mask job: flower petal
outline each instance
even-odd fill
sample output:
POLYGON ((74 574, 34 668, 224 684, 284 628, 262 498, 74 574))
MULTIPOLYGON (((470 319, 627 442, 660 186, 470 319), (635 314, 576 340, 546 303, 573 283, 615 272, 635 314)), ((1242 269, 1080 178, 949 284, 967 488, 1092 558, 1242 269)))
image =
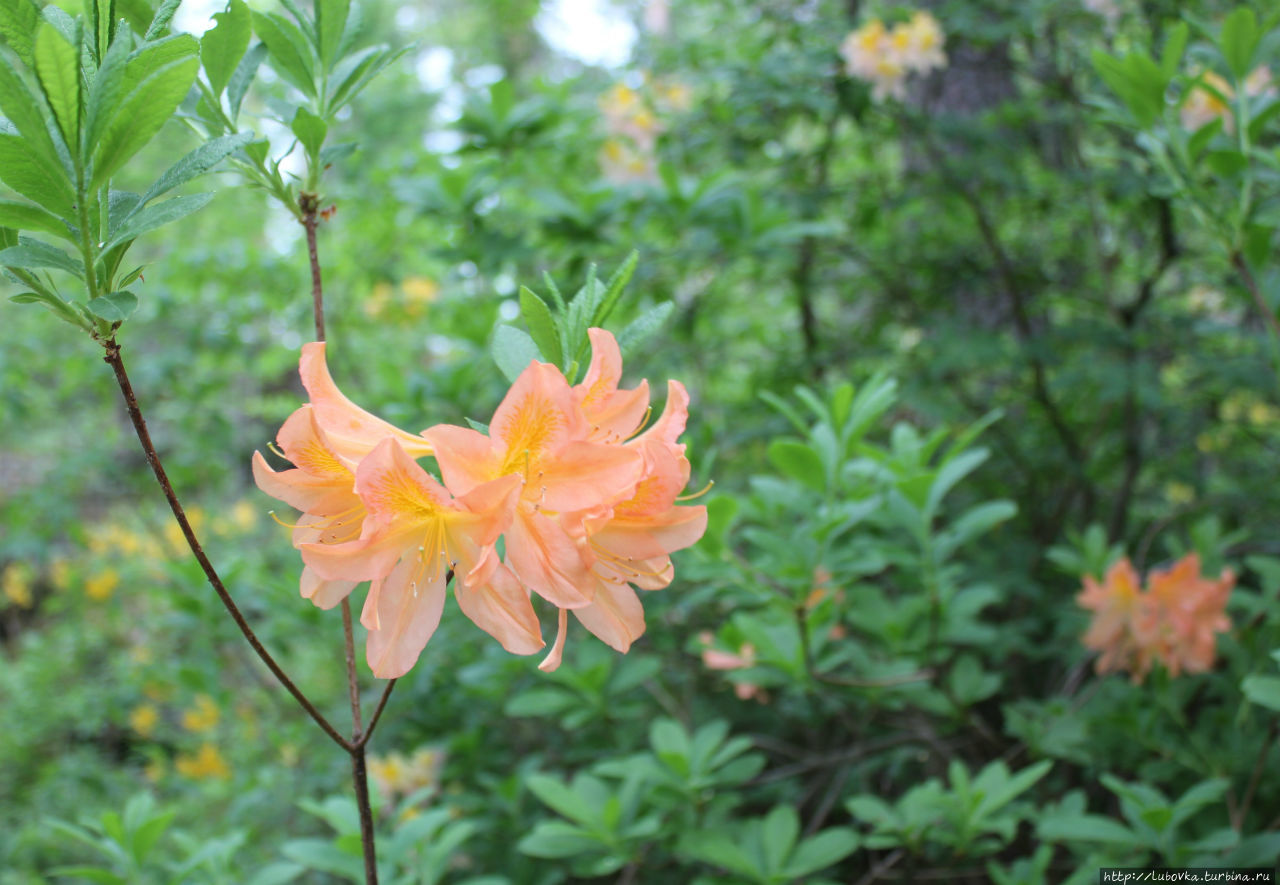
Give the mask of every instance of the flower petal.
POLYGON ((567 613, 566 609, 560 609, 558 615, 557 635, 551 650, 543 661, 539 664, 538 669, 548 673, 558 669, 561 663, 567 632, 567 613))
POLYGON ((309 567, 304 567, 301 577, 300 586, 301 597, 310 599, 317 607, 326 610, 333 608, 351 593, 359 582, 353 581, 327 581, 321 578, 309 567))
POLYGON ((586 438, 588 427, 570 387, 559 369, 549 364, 532 362, 516 380, 495 412, 490 427, 490 435, 497 450, 503 453, 503 462, 496 475, 529 471, 532 464, 556 452, 569 442, 586 438))
POLYGON ((602 547, 614 555, 626 559, 637 560, 653 558, 692 546, 706 533, 707 513, 705 505, 672 507, 664 513, 641 520, 613 519, 591 535, 592 546, 602 547))
POLYGON ((410 556, 402 559, 386 578, 379 582, 376 591, 371 590, 361 622, 377 625, 369 631, 366 648, 367 661, 377 678, 397 678, 410 670, 440 622, 445 599, 445 582, 443 572, 438 572, 433 580, 428 580, 419 558, 410 556))
POLYGON ((545 647, 540 631, 540 626, 526 590, 507 567, 498 566, 485 584, 471 586, 460 576, 455 577, 454 594, 463 613, 478 626, 498 640, 509 653, 524 655, 531 654, 545 647))
POLYGON ((554 518, 545 516, 522 503, 506 535, 506 562, 522 583, 543 598, 561 607, 574 608, 586 605, 591 601, 588 594, 595 580, 583 558, 581 549, 554 518))
POLYGON ((432 446, 446 487, 455 495, 465 495, 473 489, 500 476, 500 462, 490 438, 477 431, 452 425, 440 424, 423 431, 423 435, 432 446))
POLYGON ((422 437, 406 432, 360 408, 343 395, 334 382, 327 368, 325 342, 311 342, 303 346, 299 369, 303 385, 309 396, 318 423, 323 428, 334 451, 357 462, 387 436, 397 439, 411 456, 420 457, 431 454, 431 447, 422 437))
POLYGON ((645 462, 639 452, 627 447, 583 442, 570 442, 553 458, 540 462, 538 473, 527 480, 532 489, 525 494, 535 499, 545 508, 557 512, 575 512, 593 509, 630 493, 641 477, 645 462))
POLYGON ((643 608, 634 590, 629 585, 600 580, 591 606, 572 610, 574 614, 589 631, 616 650, 623 653, 627 652, 632 642, 644 633, 645 627, 643 608))

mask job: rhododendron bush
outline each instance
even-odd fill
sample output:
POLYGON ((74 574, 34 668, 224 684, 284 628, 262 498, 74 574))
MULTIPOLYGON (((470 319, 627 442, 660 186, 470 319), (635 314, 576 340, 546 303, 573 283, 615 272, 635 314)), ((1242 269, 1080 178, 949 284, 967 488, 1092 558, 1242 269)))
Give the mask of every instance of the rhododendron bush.
POLYGON ((1280 852, 1280 542, 1276 466, 1280 435, 1280 13, 1266 3, 691 1, 426 0, 0 1, 0 883, 456 883, 1094 883, 1104 867, 1274 871, 1280 852))

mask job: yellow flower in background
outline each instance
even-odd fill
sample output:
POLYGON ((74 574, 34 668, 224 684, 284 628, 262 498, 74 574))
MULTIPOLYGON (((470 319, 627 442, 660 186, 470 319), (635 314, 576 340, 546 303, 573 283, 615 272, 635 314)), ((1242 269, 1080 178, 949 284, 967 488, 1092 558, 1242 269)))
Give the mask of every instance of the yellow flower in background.
POLYGON ((368 764, 369 773, 374 779, 382 796, 388 800, 397 795, 407 795, 426 787, 439 787, 439 773, 444 757, 441 751, 424 747, 416 751, 411 758, 399 753, 392 753, 382 757, 370 757, 368 764))
POLYGON ((911 74, 924 74, 945 67, 947 61, 943 46, 945 36, 936 18, 926 11, 915 11, 909 21, 887 28, 882 20, 874 18, 847 35, 839 48, 839 54, 844 58, 846 74, 871 83, 873 98, 878 101, 891 97, 901 100, 906 97, 907 76, 911 74))
POLYGON ((135 708, 129 716, 129 725, 135 732, 144 737, 150 737, 154 734, 155 728, 159 721, 159 714, 155 707, 150 704, 142 704, 135 708))
POLYGON ((296 745, 291 743, 286 743, 281 746, 279 751, 281 764, 287 767, 295 767, 298 763, 300 759, 300 751, 296 745))
MULTIPOLYGON (((1199 79, 1187 95, 1180 109, 1180 123, 1187 131, 1195 131, 1216 119, 1222 119, 1224 131, 1231 134, 1234 130, 1234 117, 1231 104, 1235 97, 1235 91, 1225 78, 1212 71, 1192 71, 1191 76, 1199 79)), ((1272 97, 1276 91, 1269 67, 1261 66, 1252 71, 1243 82, 1244 94, 1252 98, 1272 97)))
POLYGON ((203 743, 196 754, 180 754, 175 760, 175 767, 179 773, 194 780, 215 779, 224 779, 230 776, 229 767, 216 746, 210 743, 203 743))
POLYGON ((120 584, 120 576, 114 568, 107 568, 87 579, 84 586, 85 593, 90 598, 96 601, 106 601, 120 584))
POLYGON ((640 107, 641 103, 639 93, 622 83, 617 83, 602 96, 600 103, 602 111, 607 115, 626 115, 632 113, 640 107))
POLYGON ((656 87, 658 101, 667 109, 674 112, 682 112, 687 110, 693 105, 693 91, 687 84, 677 81, 671 81, 656 87))
POLYGON ((13 604, 21 608, 30 608, 33 604, 33 596, 31 586, 31 569, 26 563, 12 563, 6 567, 0 575, 0 586, 3 590, 4 596, 13 604))
POLYGON ((411 304, 427 304, 435 301, 441 288, 438 283, 427 277, 413 276, 402 280, 401 289, 406 297, 406 301, 411 304))
POLYGON ((257 509, 247 500, 242 499, 233 506, 230 513, 231 520, 237 529, 246 532, 255 526, 258 518, 257 509))
POLYGON ((50 562, 49 571, 49 579, 51 584, 55 589, 62 590, 66 590, 70 584, 71 574, 70 566, 67 560, 63 558, 56 558, 50 562))
POLYGON ((1191 503, 1195 497, 1194 489, 1189 485, 1179 482, 1170 482, 1165 487, 1165 496, 1167 501, 1174 506, 1182 506, 1191 503))
POLYGON ((183 713, 182 724, 185 729, 197 733, 211 730, 218 724, 220 713, 219 709, 211 697, 206 694, 200 694, 196 696, 194 705, 183 713))
POLYGON ((1223 441, 1219 434, 1206 431, 1199 434, 1196 438, 1196 446, 1199 451, 1205 454, 1210 454, 1220 450, 1223 446, 1223 441))
POLYGON ((1248 414, 1248 420, 1250 424, 1256 427, 1263 426, 1274 423, 1277 418, 1277 410, 1272 406, 1263 402, 1255 402, 1249 407, 1248 414))
POLYGON ((130 650, 129 656, 132 661, 141 665, 146 665, 151 663, 153 659, 153 655, 150 647, 144 644, 139 643, 134 645, 130 650))
POLYGON ((391 284, 384 280, 375 284, 368 297, 364 299, 362 307, 366 315, 371 319, 378 319, 384 314, 391 300, 392 290, 391 284))

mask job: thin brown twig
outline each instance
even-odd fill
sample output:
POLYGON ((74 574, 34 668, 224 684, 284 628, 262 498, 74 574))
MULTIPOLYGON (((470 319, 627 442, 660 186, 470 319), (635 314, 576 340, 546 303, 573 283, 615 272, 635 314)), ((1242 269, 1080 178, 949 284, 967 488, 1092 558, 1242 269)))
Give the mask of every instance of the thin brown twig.
POLYGON ((1238 252, 1231 256, 1232 265, 1238 272, 1258 310, 1268 325, 1275 340, 1280 343, 1280 321, 1278 321, 1274 311, 1266 304, 1256 281, 1243 256, 1238 252))
POLYGON ((353 724, 352 741, 357 747, 362 745, 363 728, 360 705, 359 685, 355 659, 353 625, 349 597, 343 597, 341 610, 344 640, 344 653, 348 684, 348 692, 353 724))
MULTIPOLYGON (((374 827, 368 789, 365 747, 372 729, 366 734, 363 729, 358 674, 355 661, 353 625, 349 597, 344 597, 341 604, 344 644, 344 654, 352 719, 352 736, 347 748, 352 758, 352 774, 359 816, 366 885, 377 885, 378 879, 374 827)), ((299 195, 298 204, 306 235, 312 287, 313 312, 316 341, 326 341, 325 331, 322 276, 318 255, 317 235, 319 200, 318 195, 305 192, 299 195)), ((390 692, 389 685, 380 703, 379 713, 390 692)))
POLYGON ((147 459, 188 545, 210 584, 237 626, 257 655, 301 706, 331 739, 349 753, 353 745, 335 729, 284 671, 262 644, 227 590, 222 580, 204 551, 170 482, 148 430, 121 356, 121 348, 113 337, 104 342, 105 360, 113 369, 130 418, 147 459))
POLYGON ((385 687, 368 725, 367 728, 356 742, 357 746, 362 747, 366 745, 371 737, 377 725, 379 720, 397 680, 393 678, 388 681, 385 687))
POLYGON ((1231 817, 1232 828, 1239 832, 1243 827, 1263 772, 1265 768, 1265 764, 1277 734, 1277 725, 1274 718, 1260 749, 1239 807, 1231 817))
POLYGON ((862 877, 858 881, 855 885, 870 885, 886 872, 899 862, 905 855, 905 849, 899 848, 888 855, 874 866, 862 877))
POLYGON ((302 223, 306 231, 312 283, 313 314, 314 318, 316 341, 326 341, 322 286, 316 236, 318 221, 319 199, 317 194, 302 193, 298 200, 302 223))

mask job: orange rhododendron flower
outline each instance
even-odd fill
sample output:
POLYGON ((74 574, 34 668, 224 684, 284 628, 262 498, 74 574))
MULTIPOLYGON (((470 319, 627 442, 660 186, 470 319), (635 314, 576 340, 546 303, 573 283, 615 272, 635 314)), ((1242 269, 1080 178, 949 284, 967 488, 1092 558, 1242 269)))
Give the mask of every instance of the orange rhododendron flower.
POLYGON ((1101 584, 1086 575, 1083 589, 1076 601, 1095 615, 1082 640, 1087 647, 1102 652, 1095 665, 1098 674, 1127 669, 1134 683, 1141 683, 1157 659, 1174 675, 1208 671, 1215 655, 1216 635, 1231 627, 1224 610, 1235 576, 1227 569, 1216 581, 1201 577, 1199 556, 1193 553, 1182 558, 1169 569, 1151 573, 1146 591, 1141 587, 1139 577, 1127 558, 1115 563, 1101 584))
POLYGON ((326 580, 373 580, 360 620, 368 628, 367 659, 376 677, 393 678, 408 672, 439 623, 445 599, 446 573, 454 568, 458 600, 465 607, 501 608, 504 599, 514 608, 525 607, 512 616, 510 627, 495 634, 509 650, 527 654, 542 647, 536 620, 527 598, 516 592, 514 604, 509 599, 510 581, 492 581, 499 566, 491 548, 510 522, 521 480, 510 474, 476 487, 457 499, 407 455, 396 438, 387 438, 360 462, 355 488, 370 512, 361 539, 337 546, 311 545, 302 548, 311 566, 326 580), (470 603, 473 596, 484 598, 470 603))
POLYGON ((1217 634, 1229 630, 1230 622, 1225 613, 1225 607, 1234 582, 1234 574, 1228 568, 1215 580, 1202 577, 1199 556, 1193 553, 1182 558, 1169 569, 1152 573, 1149 577, 1149 590, 1135 620, 1134 628, 1140 647, 1162 662, 1172 675, 1205 672, 1213 666, 1217 634))
POLYGON ((436 454, 446 485, 463 493, 495 478, 515 474, 524 480, 515 517, 506 538, 506 562, 524 586, 561 608, 579 608, 592 602, 591 567, 559 514, 590 509, 633 489, 641 477, 643 462, 638 453, 621 446, 588 441, 592 429, 562 373, 552 365, 534 362, 520 375, 492 418, 489 437, 474 430, 444 424, 424 431, 436 454))
POLYGON ((324 430, 332 450, 340 455, 357 461, 372 450, 379 442, 388 437, 397 439, 408 454, 415 458, 432 454, 431 448, 420 435, 411 434, 371 414, 352 403, 336 386, 327 368, 325 342, 311 342, 303 346, 300 367, 301 380, 310 398, 317 422, 324 430))
POLYGON ((287 420, 278 441, 294 469, 275 472, 256 454, 253 468, 260 488, 304 511, 293 537, 304 558, 303 593, 325 607, 335 604, 360 581, 372 582, 360 621, 368 628, 367 658, 377 677, 400 676, 412 666, 440 621, 450 572, 461 611, 513 653, 532 654, 545 646, 529 594, 536 594, 558 608, 558 636, 542 668, 557 667, 564 647, 568 609, 605 642, 624 653, 644 629, 643 612, 633 587, 658 590, 673 580, 670 552, 692 545, 706 530, 706 508, 676 505, 691 470, 678 439, 687 421, 688 394, 673 380, 664 412, 648 430, 639 433, 649 412, 648 383, 621 390, 622 360, 616 341, 607 331, 590 329, 593 357, 583 383, 572 387, 557 367, 534 361, 520 374, 493 416, 488 433, 440 424, 415 437, 360 409, 338 390, 325 367, 323 343, 305 345, 300 370, 311 401, 287 420), (414 459, 433 454, 442 479, 431 476, 414 459), (500 535, 506 544, 504 558, 497 552, 500 535))
MULTIPOLYGON (((277 440, 282 452, 296 467, 278 472, 271 469, 261 454, 255 451, 252 463, 256 483, 264 492, 304 512, 294 527, 293 544, 299 547, 310 544, 335 544, 353 540, 360 536, 366 512, 364 504, 355 492, 354 463, 335 452, 327 436, 318 425, 313 408, 308 405, 296 410, 279 430, 277 440)), ((322 580, 309 565, 302 572, 300 594, 322 608, 332 608, 348 595, 358 582, 322 580)))

